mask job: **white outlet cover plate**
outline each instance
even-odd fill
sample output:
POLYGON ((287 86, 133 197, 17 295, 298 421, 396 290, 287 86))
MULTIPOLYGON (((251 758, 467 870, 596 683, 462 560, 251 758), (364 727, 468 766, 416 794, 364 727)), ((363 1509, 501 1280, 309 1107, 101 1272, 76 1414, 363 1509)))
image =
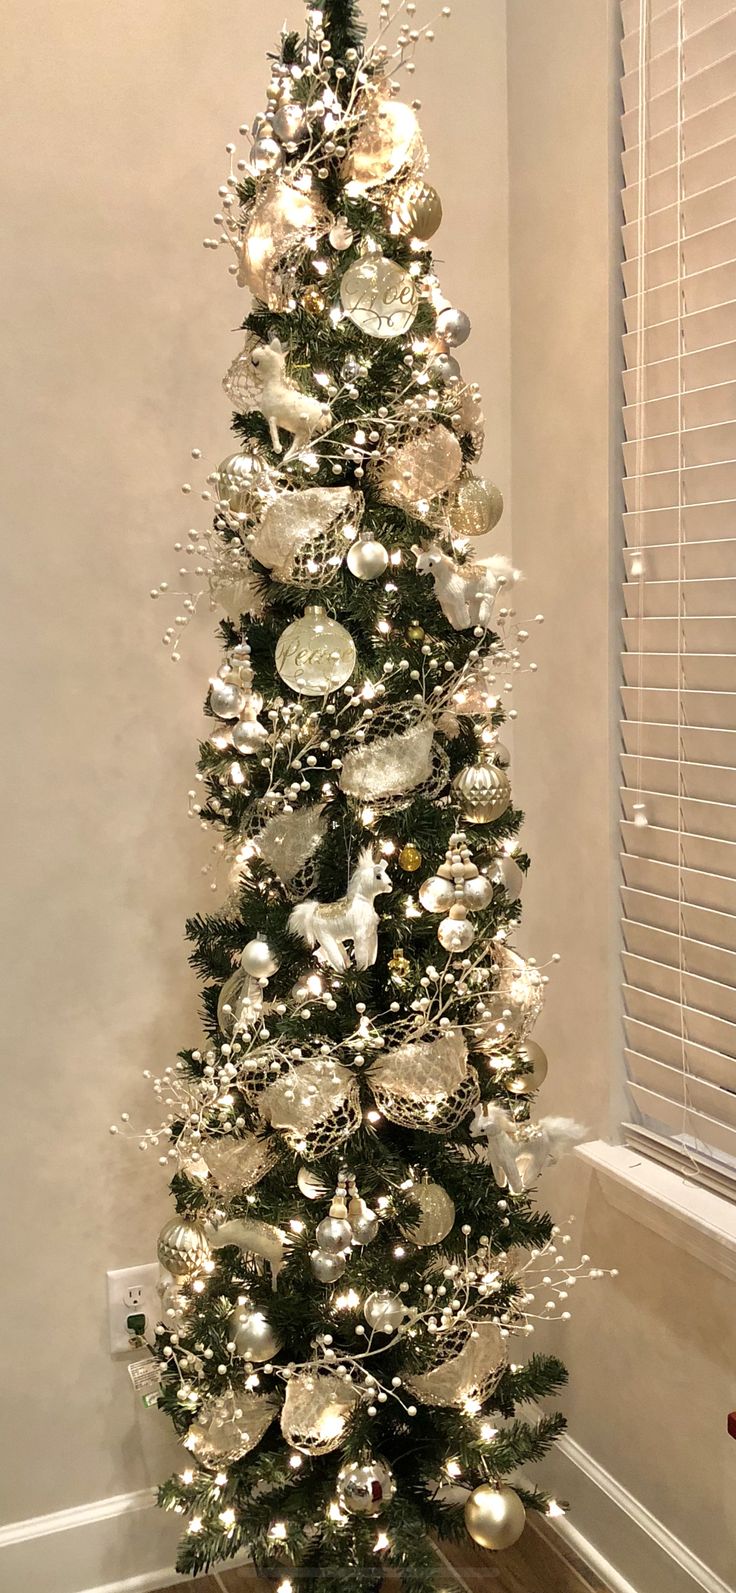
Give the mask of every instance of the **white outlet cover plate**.
POLYGON ((160 1273, 158 1263, 148 1263, 140 1266, 107 1271, 108 1314, 110 1345, 110 1353, 114 1355, 128 1353, 141 1347, 131 1343, 127 1328, 127 1316, 141 1309, 146 1317, 145 1336, 149 1343, 153 1337, 155 1326, 161 1315, 161 1304, 157 1289, 160 1273), (129 1291, 141 1290, 140 1305, 131 1303, 129 1291))

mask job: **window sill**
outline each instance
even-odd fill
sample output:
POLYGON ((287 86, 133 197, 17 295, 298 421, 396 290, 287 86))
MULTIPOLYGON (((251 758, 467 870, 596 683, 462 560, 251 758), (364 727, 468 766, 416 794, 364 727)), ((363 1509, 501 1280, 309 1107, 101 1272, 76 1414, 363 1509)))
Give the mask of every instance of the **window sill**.
POLYGON ((736 1205, 690 1182, 671 1169, 658 1164, 632 1149, 598 1140, 577 1147, 576 1155, 594 1169, 608 1186, 611 1201, 616 1208, 728 1278, 736 1281, 736 1205))

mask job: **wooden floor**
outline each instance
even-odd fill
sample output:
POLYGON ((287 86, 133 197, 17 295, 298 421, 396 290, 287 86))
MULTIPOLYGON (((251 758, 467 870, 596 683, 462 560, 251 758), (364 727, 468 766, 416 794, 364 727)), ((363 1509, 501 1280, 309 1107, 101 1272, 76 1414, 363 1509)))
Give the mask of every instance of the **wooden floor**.
MULTIPOLYGON (((481 1552, 469 1545, 467 1549, 453 1548, 451 1560, 458 1577, 472 1593, 533 1593, 607 1593, 603 1583, 591 1573, 566 1548, 550 1527, 529 1525, 518 1545, 497 1556, 481 1552)), ((181 1580, 159 1593, 253 1593, 273 1593, 273 1585, 259 1580, 249 1567, 218 1572, 192 1582, 181 1580)))

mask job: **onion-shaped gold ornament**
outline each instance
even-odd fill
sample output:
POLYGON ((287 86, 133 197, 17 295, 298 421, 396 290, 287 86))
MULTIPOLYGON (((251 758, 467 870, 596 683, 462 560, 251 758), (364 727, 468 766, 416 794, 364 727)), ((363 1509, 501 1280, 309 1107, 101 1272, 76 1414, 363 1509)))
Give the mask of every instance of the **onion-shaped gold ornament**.
POLYGON ((440 197, 436 190, 428 183, 421 183, 410 195, 406 202, 405 208, 406 218, 411 232, 419 241, 426 241, 432 238, 440 227, 443 216, 443 209, 440 197))
POLYGON ((487 824, 503 815, 511 803, 511 788, 507 773, 489 763, 480 763, 461 770, 453 782, 453 789, 459 801, 464 819, 472 824, 487 824))

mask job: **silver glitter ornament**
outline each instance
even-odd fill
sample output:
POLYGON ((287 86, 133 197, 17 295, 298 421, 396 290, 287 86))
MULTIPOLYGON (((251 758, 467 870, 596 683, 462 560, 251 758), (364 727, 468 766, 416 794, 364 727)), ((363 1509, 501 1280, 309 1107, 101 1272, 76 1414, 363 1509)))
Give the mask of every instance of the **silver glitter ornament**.
POLYGON ((436 329, 438 333, 450 347, 456 347, 465 343, 470 336, 471 328, 470 318, 465 312, 451 307, 447 307, 438 313, 436 324, 436 329))
POLYGON ((491 1550, 504 1550, 516 1543, 523 1533, 526 1522, 526 1513, 522 1501, 514 1490, 505 1486, 496 1488, 488 1482, 478 1487, 469 1495, 464 1512, 466 1528, 473 1541, 483 1548, 491 1550))
POLYGON ((347 1513, 358 1516, 371 1517, 378 1516, 394 1497, 396 1490, 393 1474, 387 1462, 378 1456, 363 1461, 346 1463, 340 1470, 337 1477, 337 1492, 340 1505, 347 1513))
POLYGON ((350 1246, 353 1235, 350 1223, 345 1219, 328 1216, 318 1224, 315 1235, 319 1249, 328 1254, 338 1254, 350 1246))
POLYGON ((368 581, 378 578, 386 571, 389 561, 389 556, 385 547, 374 539, 357 540, 349 549, 346 562, 351 573, 360 581, 368 581))
POLYGON ((160 1264, 175 1277, 187 1277, 193 1275, 210 1256, 210 1249, 204 1226, 198 1222, 190 1223, 176 1216, 165 1223, 159 1235, 157 1246, 157 1253, 160 1264))
POLYGON ((387 1290, 373 1291, 365 1300, 364 1311, 366 1321, 373 1330, 390 1335, 394 1333, 404 1321, 406 1310, 400 1297, 387 1290))
POLYGON ((280 144, 275 138, 264 135, 255 140, 251 150, 250 161, 251 170, 254 176, 260 176, 277 171, 283 163, 283 152, 280 144))
POLYGON ((236 1353, 245 1360, 255 1363, 263 1363, 271 1360, 279 1351, 281 1343, 267 1319, 262 1312, 254 1310, 249 1306, 236 1308, 230 1319, 229 1328, 230 1339, 235 1343, 236 1353))
POLYGON ((245 973, 256 979, 267 979, 277 972, 279 965, 279 961, 272 952, 265 938, 258 936, 246 944, 240 956, 240 965, 245 973))
POLYGON ((471 824, 486 824, 504 815, 511 802, 511 787, 508 777, 504 771, 488 763, 481 763, 462 769, 453 781, 453 791, 459 802, 464 819, 471 824))
POLYGON ((330 618, 323 607, 314 605, 307 608, 303 616, 288 626, 277 642, 275 654, 276 667, 281 678, 293 690, 302 695, 311 696, 322 696, 336 690, 349 680, 355 667, 356 653, 355 646, 347 630, 336 621, 330 618))
POLYGON ((344 1253, 328 1254, 317 1249, 310 1254, 310 1263, 312 1271, 319 1282, 330 1283, 337 1281, 345 1272, 347 1265, 347 1261, 344 1253))

